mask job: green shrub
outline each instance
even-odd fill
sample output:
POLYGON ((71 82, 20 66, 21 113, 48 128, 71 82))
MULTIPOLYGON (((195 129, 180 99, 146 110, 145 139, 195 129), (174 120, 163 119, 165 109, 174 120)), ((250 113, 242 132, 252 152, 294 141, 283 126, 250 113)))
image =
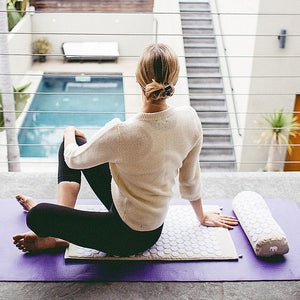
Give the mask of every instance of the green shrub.
MULTIPOLYGON (((24 93, 23 92, 32 84, 30 83, 27 84, 17 88, 14 87, 13 89, 14 93, 14 97, 16 114, 16 119, 17 119, 23 110, 26 104, 28 99, 30 96, 30 94, 24 93)), ((1 92, 0 90, 0 131, 2 131, 4 126, 3 109, 1 92)))
POLYGON ((17 23, 21 20, 22 16, 19 12, 16 11, 16 7, 15 6, 16 0, 10 1, 11 0, 7 0, 7 8, 8 26, 8 30, 11 31, 17 23))

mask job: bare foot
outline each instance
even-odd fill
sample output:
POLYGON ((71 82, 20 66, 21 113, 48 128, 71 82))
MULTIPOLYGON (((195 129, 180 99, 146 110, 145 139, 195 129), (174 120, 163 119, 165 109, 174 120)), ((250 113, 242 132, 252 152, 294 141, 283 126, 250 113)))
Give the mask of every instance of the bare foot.
POLYGON ((33 199, 33 198, 25 196, 21 194, 17 195, 16 198, 17 200, 24 209, 25 211, 29 211, 32 208, 38 204, 33 199))
POLYGON ((57 238, 49 237, 39 237, 34 233, 32 231, 22 234, 16 235, 13 237, 14 243, 18 249, 19 249, 24 252, 35 252, 49 249, 66 247, 70 244, 69 243, 63 240, 57 238))

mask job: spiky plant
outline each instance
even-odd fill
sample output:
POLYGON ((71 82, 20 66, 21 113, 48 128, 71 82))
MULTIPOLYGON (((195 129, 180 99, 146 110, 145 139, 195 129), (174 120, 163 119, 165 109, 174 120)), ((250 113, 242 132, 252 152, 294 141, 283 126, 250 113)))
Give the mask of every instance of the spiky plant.
MULTIPOLYGON (((23 110, 26 104, 28 99, 30 96, 31 95, 23 92, 31 85, 31 82, 20 87, 14 88, 16 87, 13 87, 14 95, 15 106, 16 114, 16 119, 17 119, 23 110)), ((3 129, 4 123, 3 113, 2 98, 1 93, 1 89, 0 91, 0 133, 3 129)))
POLYGON ((22 16, 17 10, 15 5, 17 0, 8 0, 6 1, 7 9, 8 27, 9 31, 11 31, 17 23, 21 20, 22 16))
POLYGON ((290 143, 290 137, 295 137, 298 133, 297 129, 300 127, 300 123, 297 122, 297 118, 290 113, 284 113, 283 109, 278 109, 275 113, 263 116, 264 122, 259 124, 263 129, 260 140, 266 143, 270 143, 267 165, 266 166, 267 171, 276 171, 275 161, 277 156, 279 152, 279 148, 283 145, 286 145, 288 152, 291 153, 292 151, 292 146, 290 143))

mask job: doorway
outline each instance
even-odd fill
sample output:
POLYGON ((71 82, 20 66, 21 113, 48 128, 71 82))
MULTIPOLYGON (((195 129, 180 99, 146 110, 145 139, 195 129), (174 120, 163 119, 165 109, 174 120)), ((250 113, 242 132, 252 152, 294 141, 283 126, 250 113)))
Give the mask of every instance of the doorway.
MULTIPOLYGON (((292 152, 290 155, 287 151, 285 162, 286 161, 284 168, 284 171, 300 171, 300 135, 300 129, 296 129, 298 134, 294 137, 290 137, 290 143, 295 145, 299 145, 299 146, 296 146, 292 147, 292 152)), ((294 109, 294 115, 297 119, 297 122, 300 123, 300 95, 297 95, 296 98, 294 109)))

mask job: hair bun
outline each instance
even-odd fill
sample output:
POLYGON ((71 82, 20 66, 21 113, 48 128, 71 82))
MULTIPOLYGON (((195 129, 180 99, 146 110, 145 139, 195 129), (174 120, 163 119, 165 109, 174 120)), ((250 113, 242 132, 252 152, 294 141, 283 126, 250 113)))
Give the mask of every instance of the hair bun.
POLYGON ((172 96, 174 93, 174 87, 168 83, 159 83, 152 79, 152 82, 146 85, 144 90, 145 96, 153 102, 157 102, 168 97, 172 96))

